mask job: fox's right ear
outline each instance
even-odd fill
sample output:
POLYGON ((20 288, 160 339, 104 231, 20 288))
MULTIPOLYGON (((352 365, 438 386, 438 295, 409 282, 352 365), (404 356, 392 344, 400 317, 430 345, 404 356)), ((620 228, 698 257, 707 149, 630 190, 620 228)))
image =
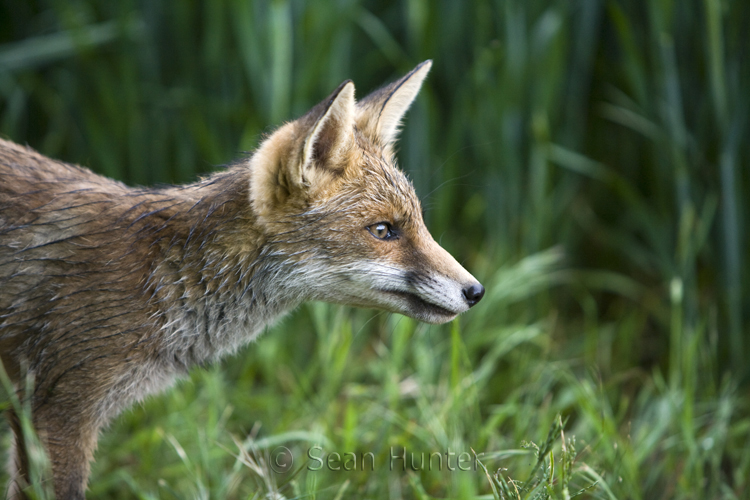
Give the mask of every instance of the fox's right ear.
POLYGON ((281 127, 263 142, 251 159, 251 201, 260 216, 277 212, 281 206, 288 203, 301 203, 330 186, 335 178, 341 175, 349 162, 349 157, 353 152, 356 105, 354 95, 354 84, 349 80, 344 82, 324 100, 314 107, 304 116, 281 127))

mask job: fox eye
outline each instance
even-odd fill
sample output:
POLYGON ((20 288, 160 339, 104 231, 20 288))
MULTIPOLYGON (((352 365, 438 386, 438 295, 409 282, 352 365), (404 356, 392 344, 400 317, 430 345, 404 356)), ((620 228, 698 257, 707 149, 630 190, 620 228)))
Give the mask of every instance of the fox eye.
POLYGON ((382 222, 365 227, 372 235, 379 239, 383 240, 387 240, 396 239, 397 236, 392 229, 391 225, 386 222, 382 222))

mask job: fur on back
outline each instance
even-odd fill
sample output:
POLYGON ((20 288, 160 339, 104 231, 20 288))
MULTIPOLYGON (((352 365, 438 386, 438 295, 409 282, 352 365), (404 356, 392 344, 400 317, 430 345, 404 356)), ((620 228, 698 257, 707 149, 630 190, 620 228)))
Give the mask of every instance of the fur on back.
POLYGON ((251 233, 253 216, 249 206, 247 167, 235 166, 192 185, 159 189, 133 189, 82 168, 48 159, 27 148, 0 140, 0 351, 5 365, 15 380, 27 370, 34 375, 37 396, 55 392, 56 385, 69 381, 107 394, 82 394, 88 400, 100 399, 99 407, 87 408, 97 420, 113 414, 130 390, 144 395, 161 388, 176 374, 232 351, 250 339, 288 303, 280 304, 266 289, 261 275, 274 272, 272 261, 254 250, 262 247, 263 235, 251 233), (232 218, 221 217, 222 210, 235 214, 232 218))

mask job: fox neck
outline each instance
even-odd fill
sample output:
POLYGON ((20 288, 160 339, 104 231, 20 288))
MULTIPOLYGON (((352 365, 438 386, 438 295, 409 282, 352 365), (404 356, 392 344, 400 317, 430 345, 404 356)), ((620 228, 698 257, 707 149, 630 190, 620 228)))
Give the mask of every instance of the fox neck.
POLYGON ((160 354, 173 361, 175 369, 186 370, 196 364, 203 364, 235 351, 256 338, 266 326, 297 305, 304 299, 294 288, 295 264, 274 249, 249 204, 249 169, 245 166, 232 168, 198 183, 178 189, 184 205, 176 211, 171 225, 179 229, 170 237, 157 240, 161 250, 161 260, 149 277, 148 284, 162 320, 160 339, 162 346, 160 354))

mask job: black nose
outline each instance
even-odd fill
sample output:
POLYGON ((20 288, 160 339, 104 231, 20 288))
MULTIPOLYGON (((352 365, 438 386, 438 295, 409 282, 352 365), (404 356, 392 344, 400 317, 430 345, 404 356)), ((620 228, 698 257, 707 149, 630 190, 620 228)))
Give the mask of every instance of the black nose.
POLYGON ((477 283, 469 286, 463 290, 463 293, 470 307, 471 307, 478 303, 482 298, 485 292, 484 288, 481 284, 477 283))

